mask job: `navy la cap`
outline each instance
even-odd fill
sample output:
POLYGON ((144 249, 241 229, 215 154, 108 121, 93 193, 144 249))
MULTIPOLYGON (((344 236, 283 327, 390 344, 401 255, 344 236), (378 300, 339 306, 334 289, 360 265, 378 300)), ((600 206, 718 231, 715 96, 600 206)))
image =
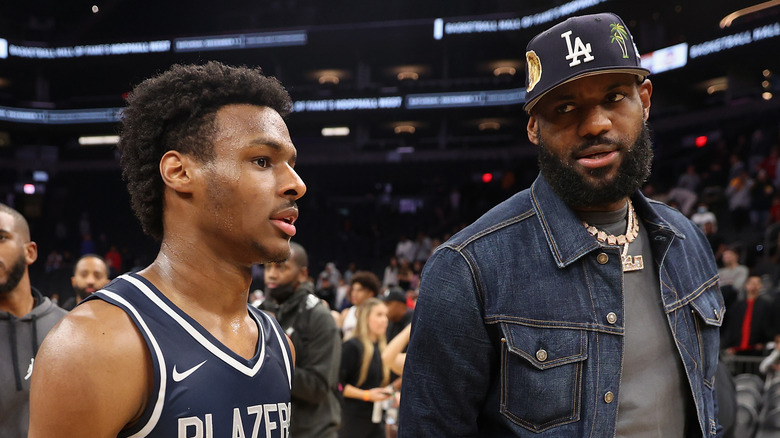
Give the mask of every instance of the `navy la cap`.
POLYGON ((635 74, 643 77, 648 75, 650 71, 641 67, 641 60, 631 35, 621 18, 611 12, 570 18, 535 36, 528 44, 526 55, 526 102, 523 108, 529 112, 542 96, 554 88, 565 83, 590 75, 617 72, 635 74))

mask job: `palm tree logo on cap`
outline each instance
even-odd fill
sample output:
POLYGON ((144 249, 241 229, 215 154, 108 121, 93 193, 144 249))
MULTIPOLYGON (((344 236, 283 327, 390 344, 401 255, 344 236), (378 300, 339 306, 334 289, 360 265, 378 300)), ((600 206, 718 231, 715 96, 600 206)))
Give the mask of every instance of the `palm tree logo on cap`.
POLYGON ((624 58, 629 58, 627 50, 626 40, 628 39, 628 34, 625 29, 624 25, 617 23, 610 23, 611 40, 611 44, 617 42, 621 49, 624 58))

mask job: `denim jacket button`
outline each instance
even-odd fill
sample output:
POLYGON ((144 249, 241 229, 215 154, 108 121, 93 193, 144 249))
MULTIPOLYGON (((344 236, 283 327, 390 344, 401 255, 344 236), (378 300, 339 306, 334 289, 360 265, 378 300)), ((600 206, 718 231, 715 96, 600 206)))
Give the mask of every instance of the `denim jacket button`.
POLYGON ((536 352, 536 357, 540 362, 544 362, 547 359, 548 355, 546 351, 547 350, 541 349, 536 352))
POLYGON ((617 321, 617 315, 613 312, 611 312, 607 314, 606 318, 608 323, 611 324, 615 324, 617 321))
POLYGON ((604 401, 609 404, 610 403, 614 400, 614 394, 610 391, 609 391, 605 393, 604 397, 604 401))
POLYGON ((597 256, 597 262, 602 265, 606 264, 608 262, 609 258, 607 254, 605 253, 599 253, 597 256))

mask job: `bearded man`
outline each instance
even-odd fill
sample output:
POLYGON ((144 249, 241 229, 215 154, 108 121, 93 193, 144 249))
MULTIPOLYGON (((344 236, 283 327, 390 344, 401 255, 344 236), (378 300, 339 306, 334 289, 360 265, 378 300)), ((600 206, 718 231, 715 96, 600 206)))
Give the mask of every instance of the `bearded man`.
POLYGON ((31 286, 28 267, 37 260, 37 244, 30 240, 29 224, 17 210, 0 203, 0 436, 11 438, 26 438, 28 434, 30 379, 37 350, 46 335, 57 322, 65 315, 66 311, 58 307, 47 297, 31 286))
POLYGON ((292 388, 290 436, 294 438, 335 438, 341 422, 341 404, 336 396, 341 353, 341 340, 338 328, 326 304, 314 294, 314 286, 309 279, 307 253, 302 245, 290 241, 291 253, 290 258, 283 262, 265 264, 264 277, 266 298, 259 308, 272 313, 296 346, 296 368, 292 388))
POLYGON ((717 410, 714 400, 714 376, 718 363, 718 338, 724 310, 714 258, 704 234, 677 210, 644 197, 639 190, 651 171, 652 149, 647 125, 652 87, 627 28, 618 16, 608 13, 569 18, 536 36, 527 47, 528 83, 525 108, 529 115, 528 138, 539 147, 540 175, 530 187, 497 206, 438 248, 424 267, 405 368, 399 437, 437 436, 460 437, 709 437, 718 434, 717 410))

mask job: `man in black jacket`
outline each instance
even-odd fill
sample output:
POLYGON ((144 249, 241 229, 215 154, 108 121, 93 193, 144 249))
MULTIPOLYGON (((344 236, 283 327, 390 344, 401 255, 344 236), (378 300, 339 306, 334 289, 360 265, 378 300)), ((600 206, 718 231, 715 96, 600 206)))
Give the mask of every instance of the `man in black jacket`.
POLYGON ((336 393, 341 353, 341 343, 338 329, 329 310, 314 294, 314 288, 308 277, 308 258, 305 250, 300 244, 290 242, 291 254, 286 262, 266 264, 264 273, 266 299, 259 307, 274 314, 282 327, 291 338, 296 352, 296 361, 292 393, 290 438, 335 438, 341 421, 341 408, 336 393))

